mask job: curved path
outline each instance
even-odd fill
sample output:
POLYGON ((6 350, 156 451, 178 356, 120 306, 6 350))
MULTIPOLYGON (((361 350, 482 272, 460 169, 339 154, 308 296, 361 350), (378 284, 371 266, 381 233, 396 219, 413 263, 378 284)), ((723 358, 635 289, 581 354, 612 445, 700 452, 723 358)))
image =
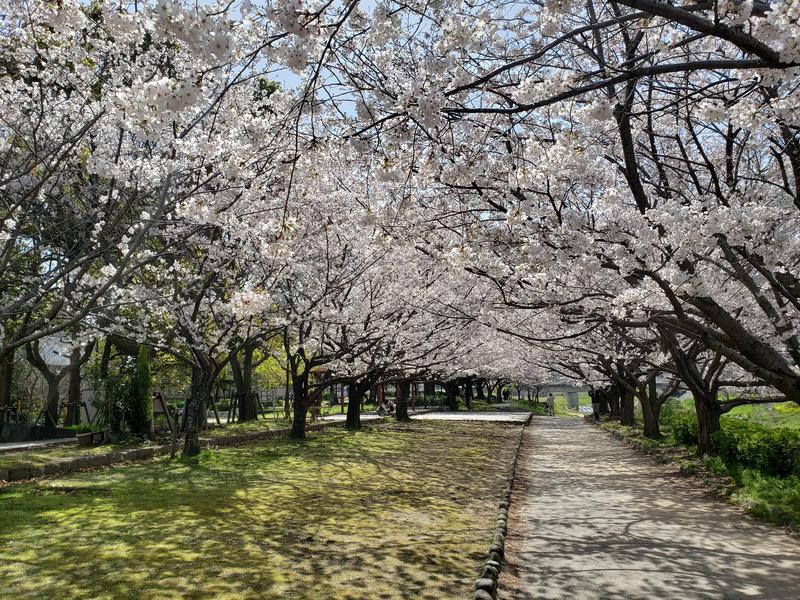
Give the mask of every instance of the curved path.
POLYGON ((780 530, 747 517, 740 510, 710 496, 696 484, 638 454, 605 432, 599 431, 578 419, 536 417, 525 434, 513 496, 506 552, 507 563, 500 578, 500 600, 593 599, 620 599, 675 600, 762 598, 772 600, 800 598, 800 543, 780 530))

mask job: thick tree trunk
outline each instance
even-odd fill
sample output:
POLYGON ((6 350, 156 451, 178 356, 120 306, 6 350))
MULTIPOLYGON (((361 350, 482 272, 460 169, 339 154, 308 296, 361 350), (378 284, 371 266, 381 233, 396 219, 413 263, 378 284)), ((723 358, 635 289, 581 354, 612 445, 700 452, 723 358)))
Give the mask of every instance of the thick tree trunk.
POLYGON ((410 418, 408 414, 408 401, 410 389, 410 382, 407 380, 401 380, 396 383, 396 400, 395 413, 397 421, 410 421, 410 418))
POLYGON ((605 389, 604 396, 607 398, 611 416, 613 418, 621 418, 621 402, 619 389, 615 386, 611 386, 605 389))
POLYGON ((306 435, 305 429, 306 425, 306 418, 307 408, 305 408, 305 400, 302 400, 296 396, 294 402, 292 428, 290 435, 291 438, 300 440, 305 439, 306 435))
POLYGON ((230 361, 236 392, 238 404, 238 421, 252 421, 257 419, 258 415, 257 396, 252 389, 253 355, 255 348, 250 345, 246 345, 242 353, 241 362, 238 356, 232 354, 230 361))
MULTIPOLYGON (((12 407, 12 397, 11 395, 13 382, 14 352, 10 352, 0 360, 0 409, 12 407)), ((0 411, 0 419, 6 413, 0 411)))
POLYGON ((47 394, 44 412, 45 420, 45 426, 54 428, 58 426, 59 414, 59 390, 60 378, 54 377, 46 377, 47 389, 47 394))
POLYGON ((47 385, 47 390, 44 408, 43 410, 45 427, 57 427, 59 415, 59 384, 61 380, 68 372, 67 368, 62 369, 60 372, 54 373, 48 366, 39 351, 39 340, 26 344, 26 355, 29 363, 41 374, 47 385))
POLYGON ((380 403, 384 402, 385 397, 384 392, 384 386, 381 382, 375 385, 375 396, 376 404, 380 404, 380 403))
POLYGON ((632 392, 624 389, 621 394, 620 411, 620 424, 633 427, 634 423, 634 396, 632 392))
POLYGON ((645 390, 641 390, 640 397, 640 403, 642 407, 643 419, 644 423, 643 430, 645 437, 653 439, 657 439, 661 437, 659 422, 660 410, 661 406, 658 401, 658 394, 657 392, 655 378, 651 378, 645 390))
POLYGON ((199 439, 199 433, 206 428, 207 408, 210 402, 214 380, 213 372, 210 364, 199 365, 195 364, 192 368, 191 392, 186 404, 184 413, 185 421, 185 437, 182 455, 186 457, 195 456, 199 454, 201 450, 199 439))
POLYGON ((448 407, 450 411, 458 411, 458 385, 454 382, 445 382, 444 386, 447 400, 448 407))
POLYGON ((308 384, 309 372, 307 367, 302 373, 292 372, 293 410, 293 416, 292 427, 290 435, 291 438, 301 440, 306 438, 306 420, 307 414, 310 404, 308 390, 308 384))
POLYGON ((722 411, 718 404, 710 397, 697 393, 693 393, 698 423, 698 447, 697 452, 698 456, 702 456, 715 453, 712 437, 713 434, 720 429, 720 419, 722 411))
POLYGON ((660 407, 654 403, 649 401, 641 401, 644 425, 643 430, 645 437, 653 439, 657 439, 661 437, 659 422, 660 407))
POLYGON ((609 401, 608 395, 604 392, 602 390, 598 390, 597 394, 597 398, 599 405, 599 410, 600 414, 609 414, 610 410, 609 401))
POLYGON ((364 396, 364 391, 354 379, 348 385, 348 393, 349 399, 347 408, 346 427, 349 430, 357 430, 361 428, 360 414, 362 401, 364 396))
POLYGON ((472 411, 473 390, 472 381, 468 379, 465 386, 464 394, 465 404, 468 411, 472 411))
POLYGON ((500 384, 498 384, 496 390, 496 400, 497 404, 502 402, 502 394, 503 386, 500 384))
POLYGON ((479 379, 476 382, 476 398, 479 400, 485 400, 486 398, 484 391, 484 384, 483 380, 479 379))

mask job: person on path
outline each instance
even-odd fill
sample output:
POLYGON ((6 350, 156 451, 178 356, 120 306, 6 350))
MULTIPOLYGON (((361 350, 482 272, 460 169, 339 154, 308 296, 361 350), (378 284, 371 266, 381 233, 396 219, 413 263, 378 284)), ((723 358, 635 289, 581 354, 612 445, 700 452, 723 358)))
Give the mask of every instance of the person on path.
POLYGON ((376 409, 376 414, 380 416, 387 416, 389 413, 388 409, 384 401, 383 397, 379 397, 376 409))
POLYGON ((546 414, 549 416, 555 416, 555 398, 551 392, 549 392, 546 401, 546 414))
POLYGON ((509 403, 510 401, 510 397, 511 393, 509 389, 507 388, 503 390, 503 398, 505 403, 509 403))
POLYGON ((600 419, 600 400, 599 396, 600 392, 592 386, 590 386, 589 391, 589 395, 591 399, 591 403, 593 414, 593 418, 595 423, 599 423, 600 419))

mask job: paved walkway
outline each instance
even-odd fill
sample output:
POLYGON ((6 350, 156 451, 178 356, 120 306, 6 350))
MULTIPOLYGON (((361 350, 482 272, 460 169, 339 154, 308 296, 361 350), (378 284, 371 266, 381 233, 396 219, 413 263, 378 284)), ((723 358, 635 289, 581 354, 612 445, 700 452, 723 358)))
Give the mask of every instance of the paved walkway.
POLYGON ((0 453, 13 451, 32 450, 40 449, 46 447, 56 445, 76 445, 76 438, 59 438, 57 439, 38 440, 34 441, 16 442, 0 443, 0 453))
POLYGON ((525 434, 513 496, 506 556, 508 562, 500 578, 500 600, 610 599, 674 600, 762 598, 772 600, 800 598, 800 543, 774 527, 754 521, 732 506, 712 497, 690 481, 640 455, 617 440, 577 419, 536 417, 525 434))
POLYGON ((457 412, 432 412, 418 415, 414 418, 427 420, 466 421, 518 422, 520 423, 525 421, 530 413, 526 412, 493 411, 473 412, 467 412, 462 410, 457 412))

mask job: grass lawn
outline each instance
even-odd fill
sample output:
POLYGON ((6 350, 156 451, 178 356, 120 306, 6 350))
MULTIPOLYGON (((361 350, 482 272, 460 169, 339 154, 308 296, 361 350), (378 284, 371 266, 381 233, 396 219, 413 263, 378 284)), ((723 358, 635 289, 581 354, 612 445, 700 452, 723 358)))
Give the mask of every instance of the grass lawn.
POLYGON ((468 598, 492 534, 497 507, 520 428, 517 424, 419 422, 385 425, 360 432, 329 431, 302 442, 278 440, 209 452, 192 461, 158 459, 142 463, 1 488, 0 499, 0 598, 261 598, 322 599, 468 598))
MULTIPOLYGON (((271 430, 280 429, 291 428, 292 421, 283 418, 283 412, 280 419, 268 418, 259 418, 258 420, 242 422, 236 422, 219 426, 214 426, 205 431, 201 432, 200 438, 210 438, 271 430)), ((311 420, 309 416, 306 421, 310 424, 311 420)))
MULTIPOLYGON (((775 427, 800 428, 800 406, 793 402, 784 402, 782 403, 774 403, 754 405, 744 405, 736 407, 726 414, 726 416, 732 416, 745 417, 752 421, 768 427, 775 427)), ((679 400, 680 404, 686 408, 694 408, 693 399, 684 397, 679 400)))
MULTIPOLYGON (((115 450, 123 450, 142 446, 140 442, 131 441, 117 444, 102 444, 97 446, 81 447, 74 443, 70 445, 47 447, 31 450, 8 452, 0 453, 0 469, 21 464, 43 465, 60 458, 71 458, 101 454, 105 454, 115 450)), ((201 437, 210 438, 291 427, 291 421, 282 419, 278 421, 261 419, 257 421, 230 424, 223 427, 214 427, 201 433, 201 437)), ((161 443, 168 443, 168 432, 162 435, 161 443)))
POLYGON ((127 443, 129 444, 105 444, 97 446, 80 447, 75 444, 71 445, 23 451, 7 452, 0 454, 0 468, 5 468, 16 465, 22 464, 43 465, 53 461, 53 459, 78 457, 109 453, 113 450, 122 450, 140 446, 140 444, 127 443))
POLYGON ((800 427, 800 406, 792 402, 786 402, 784 403, 779 403, 760 405, 745 405, 734 408, 729 414, 734 415, 744 416, 753 421, 767 427, 786 427, 795 429, 800 427))

